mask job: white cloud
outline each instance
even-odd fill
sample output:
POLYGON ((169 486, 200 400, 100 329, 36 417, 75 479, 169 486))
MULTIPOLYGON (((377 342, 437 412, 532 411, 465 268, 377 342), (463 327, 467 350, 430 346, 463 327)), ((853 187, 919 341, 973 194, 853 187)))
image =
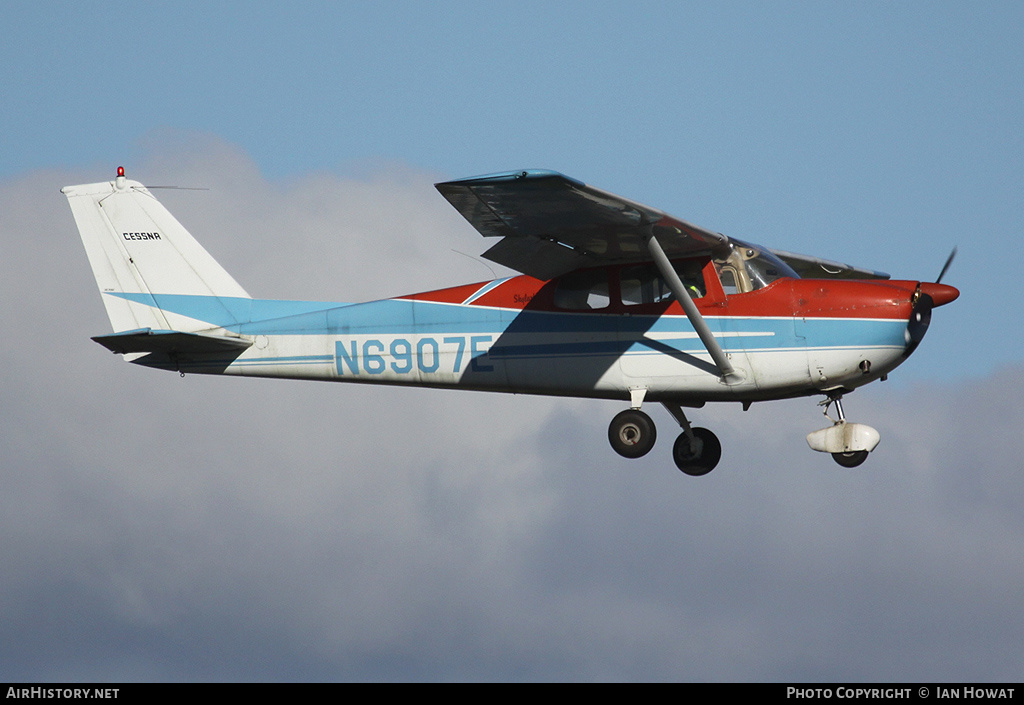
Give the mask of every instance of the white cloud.
MULTIPOLYGON (((709 406, 692 417, 717 431, 726 448, 721 467, 704 479, 685 478, 671 466, 669 416, 654 409, 662 437, 651 456, 630 463, 608 449, 604 429, 617 407, 607 402, 175 375, 128 366, 87 339, 108 327, 60 186, 103 178, 106 174, 46 172, 0 183, 0 272, 4 295, 0 436, 0 675, 8 679, 574 679, 1002 680, 1019 678, 1024 484, 1021 478, 1022 367, 1013 365, 991 377, 900 389, 880 384, 847 398, 847 413, 882 430, 883 443, 864 467, 846 471, 807 449, 803 436, 825 423, 811 399, 738 408, 709 406)), ((149 183, 212 186, 208 192, 161 192, 160 197, 252 294, 277 297, 344 299, 387 296, 489 278, 484 267, 449 251, 480 252, 484 244, 430 186, 437 176, 390 164, 356 178, 317 173, 285 184, 266 181, 246 156, 215 138, 182 134, 130 174, 149 183)))

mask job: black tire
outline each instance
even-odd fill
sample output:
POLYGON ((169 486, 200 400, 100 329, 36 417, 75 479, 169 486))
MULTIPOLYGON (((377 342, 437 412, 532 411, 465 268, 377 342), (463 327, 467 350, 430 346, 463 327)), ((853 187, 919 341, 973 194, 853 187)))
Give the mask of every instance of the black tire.
POLYGON ((608 433, 609 441, 613 449, 621 456, 632 459, 644 456, 652 449, 656 441, 656 428, 652 419, 644 412, 634 409, 630 409, 621 412, 612 419, 608 433))
POLYGON ((691 447, 691 442, 684 431, 676 440, 673 447, 673 459, 680 470, 689 476, 700 476, 708 474, 716 467, 721 458, 722 449, 720 441, 714 433, 705 428, 697 427, 691 429, 695 437, 695 447, 691 447))
POLYGON ((862 464, 868 458, 868 451, 855 451, 843 453, 832 453, 832 456, 836 463, 843 467, 850 468, 856 467, 862 464))

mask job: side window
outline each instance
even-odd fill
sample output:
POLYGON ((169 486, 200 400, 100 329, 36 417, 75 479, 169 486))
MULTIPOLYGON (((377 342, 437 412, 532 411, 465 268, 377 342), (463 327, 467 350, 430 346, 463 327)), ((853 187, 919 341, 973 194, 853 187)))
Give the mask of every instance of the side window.
POLYGON ((623 304, 628 305, 650 304, 672 300, 672 295, 667 286, 658 274, 656 268, 652 265, 645 265, 626 268, 622 270, 620 277, 621 297, 623 304))
POLYGON ((603 309, 608 307, 610 303, 608 276, 606 270, 586 270, 569 273, 560 278, 556 286, 553 301, 555 308, 569 310, 584 310, 603 309))
POLYGON ((739 289, 737 284, 735 270, 730 266, 724 266, 719 269, 719 277, 724 293, 728 296, 738 293, 739 289))
MULTIPOLYGON (((667 284, 661 277, 656 267, 652 264, 625 268, 621 272, 620 284, 622 303, 628 305, 652 304, 673 301, 674 297, 667 284)), ((706 294, 702 271, 699 265, 683 262, 673 264, 684 286, 693 298, 702 298, 706 294)))
POLYGON ((692 298, 703 298, 706 294, 706 289, 702 269, 702 264, 691 261, 677 262, 673 265, 684 285, 692 298))

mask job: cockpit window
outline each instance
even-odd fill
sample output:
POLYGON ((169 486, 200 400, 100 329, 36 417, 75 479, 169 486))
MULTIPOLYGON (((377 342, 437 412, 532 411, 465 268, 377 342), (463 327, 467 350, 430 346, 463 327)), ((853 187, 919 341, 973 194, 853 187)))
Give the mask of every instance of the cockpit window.
POLYGON ((739 288, 737 282, 738 277, 734 268, 730 265, 718 266, 718 272, 721 284, 724 292, 727 296, 739 293, 739 288))
POLYGON ((733 240, 728 257, 715 260, 715 264, 727 295, 734 293, 744 293, 762 288, 780 278, 799 278, 798 274, 788 265, 769 251, 761 247, 733 240))
POLYGON ((602 269, 571 272, 561 277, 558 281, 554 294, 553 304, 556 308, 568 310, 586 310, 607 308, 610 303, 608 280, 607 272, 602 269))
MULTIPOLYGON (((799 279, 799 275, 780 259, 769 251, 759 248, 754 256, 746 260, 747 270, 755 290, 766 286, 777 279, 786 277, 799 279)), ((753 248, 747 248, 748 251, 753 248)))
MULTIPOLYGON (((662 279, 655 265, 649 264, 624 268, 621 272, 620 283, 622 304, 628 305, 652 304, 673 301, 674 297, 666 282, 662 279)), ((702 298, 706 292, 700 264, 693 262, 674 262, 673 266, 691 297, 702 298)))

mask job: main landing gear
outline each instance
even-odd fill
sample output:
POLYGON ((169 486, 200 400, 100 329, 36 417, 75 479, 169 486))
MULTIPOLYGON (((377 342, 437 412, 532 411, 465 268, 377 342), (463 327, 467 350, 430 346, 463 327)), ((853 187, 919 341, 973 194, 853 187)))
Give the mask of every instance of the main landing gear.
MULTIPOLYGON (((662 402, 684 430, 674 442, 672 454, 677 467, 683 472, 693 477, 708 474, 719 462, 722 450, 720 442, 713 432, 705 428, 692 428, 679 404, 662 402)), ((654 421, 637 407, 620 412, 614 417, 609 427, 608 435, 611 446, 619 454, 627 458, 639 458, 648 453, 654 446, 657 434, 654 421)))
POLYGON ((609 427, 608 436, 613 449, 621 456, 632 459, 644 456, 652 449, 655 443, 657 434, 654 422, 647 414, 637 409, 628 409, 617 414, 613 419, 609 427))

